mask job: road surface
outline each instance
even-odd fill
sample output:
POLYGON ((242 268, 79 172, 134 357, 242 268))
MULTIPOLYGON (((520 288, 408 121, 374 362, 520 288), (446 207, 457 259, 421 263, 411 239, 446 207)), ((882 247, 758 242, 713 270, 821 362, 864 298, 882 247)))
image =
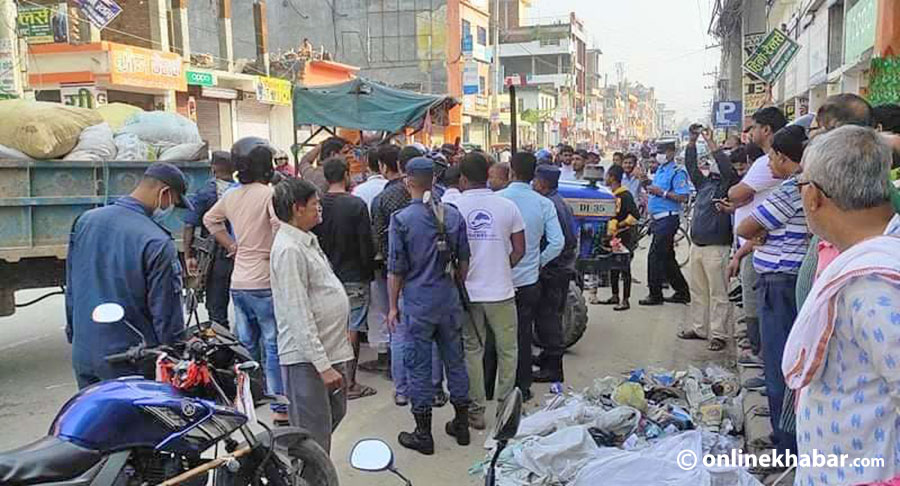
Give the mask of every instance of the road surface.
MULTIPOLYGON (((30 307, 21 309, 12 317, 0 318, 0 451, 20 446, 45 434, 56 412, 76 390, 70 366, 70 348, 64 337, 64 308, 62 296, 56 296, 30 307)), ((687 306, 668 304, 662 307, 642 308, 636 302, 647 293, 644 285, 634 285, 631 311, 617 314, 607 307, 591 306, 589 327, 584 337, 565 357, 567 385, 581 389, 591 384, 594 378, 623 373, 633 367, 657 366, 678 369, 711 361, 726 361, 726 353, 710 353, 702 342, 678 340, 674 335, 686 314, 687 306)), ((393 405, 391 384, 382 377, 362 373, 359 379, 378 390, 377 396, 351 402, 348 415, 336 433, 332 456, 341 476, 342 485, 401 485, 401 481, 388 473, 372 475, 351 470, 347 462, 350 449, 357 439, 375 437, 388 441, 395 450, 397 467, 417 485, 442 485, 479 484, 479 479, 467 475, 467 470, 484 456, 484 432, 475 432, 471 446, 458 447, 443 431, 443 424, 453 416, 449 405, 435 412, 434 425, 436 455, 429 457, 405 450, 396 443, 398 430, 412 430, 414 421, 407 410, 393 405)), ((635 261, 635 276, 646 283, 645 252, 640 252, 635 261)), ((19 302, 41 295, 42 291, 25 291, 16 295, 19 302)), ((547 385, 535 384, 533 390, 539 398, 547 390, 547 385)), ((604 298, 609 289, 601 289, 604 298)))

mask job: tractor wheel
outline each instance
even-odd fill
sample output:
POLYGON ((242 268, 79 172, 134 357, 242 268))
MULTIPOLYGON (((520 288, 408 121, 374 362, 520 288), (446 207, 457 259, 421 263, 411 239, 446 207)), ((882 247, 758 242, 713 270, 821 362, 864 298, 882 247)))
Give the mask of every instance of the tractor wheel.
MULTIPOLYGON (((566 305, 562 320, 563 334, 563 343, 565 348, 569 348, 579 341, 586 331, 588 319, 588 308, 581 288, 573 280, 570 284, 566 305)), ((539 340, 537 333, 533 334, 533 344, 538 347, 543 348, 543 344, 539 340)))

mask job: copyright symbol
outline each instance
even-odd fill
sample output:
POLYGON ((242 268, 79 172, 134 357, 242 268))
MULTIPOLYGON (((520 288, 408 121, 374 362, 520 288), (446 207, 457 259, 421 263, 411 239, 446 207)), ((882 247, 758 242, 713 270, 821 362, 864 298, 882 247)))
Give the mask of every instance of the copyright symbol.
POLYGON ((677 463, 680 468, 685 471, 692 470, 696 466, 698 458, 695 452, 691 450, 682 450, 677 456, 677 463))

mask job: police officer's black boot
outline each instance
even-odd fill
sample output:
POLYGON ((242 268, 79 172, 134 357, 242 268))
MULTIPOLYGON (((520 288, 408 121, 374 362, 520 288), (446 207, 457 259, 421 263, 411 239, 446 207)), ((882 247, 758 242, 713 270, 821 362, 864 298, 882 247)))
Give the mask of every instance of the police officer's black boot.
POLYGON ((397 438, 402 446, 419 452, 426 455, 434 455, 434 443, 431 431, 432 421, 432 412, 430 409, 426 412, 415 412, 413 413, 417 427, 413 433, 401 432, 397 438))
POLYGON ((458 444, 462 446, 466 446, 470 444, 469 417, 469 407, 466 403, 465 405, 453 404, 455 411, 455 418, 446 424, 445 429, 446 433, 451 436, 456 438, 458 444))

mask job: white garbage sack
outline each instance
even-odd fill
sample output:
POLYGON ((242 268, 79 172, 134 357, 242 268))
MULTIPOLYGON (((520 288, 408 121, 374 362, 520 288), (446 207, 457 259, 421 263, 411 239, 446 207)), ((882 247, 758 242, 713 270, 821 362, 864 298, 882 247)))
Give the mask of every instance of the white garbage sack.
POLYGON ((187 118, 177 113, 165 112, 145 112, 136 114, 127 120, 119 133, 137 135, 143 142, 163 148, 189 143, 202 143, 197 125, 187 118))
POLYGON ((137 135, 128 133, 121 133, 115 136, 114 140, 117 150, 117 160, 128 161, 155 161, 157 157, 156 150, 153 146, 146 143, 140 139, 137 135))
POLYGON ((526 441, 522 444, 522 448, 515 451, 515 458, 518 464, 549 484, 553 484, 559 482, 566 483, 572 479, 585 464, 595 458, 600 449, 596 444, 584 426, 572 426, 560 430, 548 436, 526 441))
POLYGON ((208 159, 208 144, 201 142, 199 143, 185 143, 163 149, 159 156, 159 161, 195 161, 208 159))
POLYGON ((525 417, 521 420, 516 438, 520 439, 531 436, 546 436, 558 430, 574 425, 582 425, 591 423, 605 411, 602 407, 585 405, 582 400, 574 399, 562 407, 548 411, 542 410, 525 417))
POLYGON ((593 426, 604 432, 611 433, 617 437, 626 438, 637 430, 641 417, 641 413, 636 409, 626 406, 621 406, 601 413, 593 422, 593 426))
POLYGON ((112 130, 108 123, 104 122, 84 129, 79 136, 78 142, 73 150, 63 158, 63 160, 86 161, 108 161, 116 159, 117 149, 113 136, 112 130))

